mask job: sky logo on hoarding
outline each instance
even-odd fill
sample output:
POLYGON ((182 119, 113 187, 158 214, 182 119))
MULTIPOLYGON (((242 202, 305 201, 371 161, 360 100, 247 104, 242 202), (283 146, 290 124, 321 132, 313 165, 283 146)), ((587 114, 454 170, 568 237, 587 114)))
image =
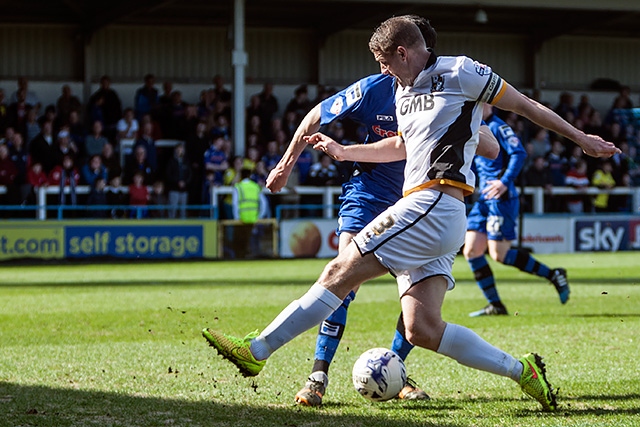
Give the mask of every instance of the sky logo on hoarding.
POLYGON ((628 221, 576 221, 576 251, 615 251, 627 249, 629 245, 629 237, 627 232, 628 226, 628 221))

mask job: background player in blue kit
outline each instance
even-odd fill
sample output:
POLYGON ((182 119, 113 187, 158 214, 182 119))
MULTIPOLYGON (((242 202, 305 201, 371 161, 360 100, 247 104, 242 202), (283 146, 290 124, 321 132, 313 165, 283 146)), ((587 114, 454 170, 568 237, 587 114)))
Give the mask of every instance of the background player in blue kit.
MULTIPOLYGON (((379 74, 365 77, 318 104, 306 115, 297 129, 287 150, 278 164, 267 177, 266 187, 273 192, 278 192, 285 186, 297 159, 308 144, 302 138, 317 132, 320 127, 336 120, 348 118, 366 127, 367 133, 365 144, 397 135, 397 124, 395 116, 395 79, 389 75, 379 74)), ((362 228, 402 196, 402 180, 405 160, 386 163, 354 163, 351 179, 342 186, 341 203, 338 223, 339 251, 344 249, 362 228)), ((328 384, 328 371, 344 331, 349 304, 355 297, 355 291, 351 291, 339 308, 320 324, 316 345, 315 359, 312 371, 305 385, 295 396, 295 401, 303 406, 320 406, 328 384)), ((391 349, 404 360, 413 347, 404 336, 404 325, 400 314, 391 349)), ((398 396, 403 399, 429 399, 428 395, 409 380, 398 396)), ((430 25, 422 25, 426 19, 415 16, 416 23, 422 30, 427 46, 434 47, 436 43, 436 34, 430 25)))
POLYGON ((552 269, 541 263, 524 250, 511 248, 511 243, 516 237, 515 228, 519 210, 519 198, 514 182, 522 168, 527 154, 519 139, 509 125, 495 115, 491 105, 485 103, 482 117, 500 143, 500 153, 494 161, 477 155, 473 161, 479 181, 480 195, 468 216, 468 223, 463 253, 469 264, 477 283, 488 302, 487 307, 469 314, 473 317, 487 315, 505 315, 509 313, 498 295, 493 274, 485 256, 487 248, 492 259, 503 264, 513 266, 527 273, 546 278, 555 286, 563 305, 568 301, 570 291, 565 268, 552 269))

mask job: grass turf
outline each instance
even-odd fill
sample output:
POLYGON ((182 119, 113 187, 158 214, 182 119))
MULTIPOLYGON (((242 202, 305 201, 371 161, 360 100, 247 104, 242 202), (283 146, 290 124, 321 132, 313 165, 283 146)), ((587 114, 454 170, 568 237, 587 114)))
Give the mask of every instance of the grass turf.
POLYGON ((318 275, 327 260, 281 260, 277 261, 24 266, 0 265, 0 426, 312 426, 637 426, 640 413, 640 372, 635 361, 640 327, 640 272, 634 252, 536 256, 545 264, 567 267, 572 290, 570 302, 562 307, 552 286, 517 270, 492 263, 499 290, 511 316, 470 318, 466 315, 485 304, 464 260, 458 257, 454 269, 458 287, 448 294, 443 311, 444 319, 470 327, 487 340, 516 356, 533 350, 545 356, 550 381, 560 389, 560 410, 542 414, 536 401, 523 397, 515 382, 460 366, 452 360, 418 348, 407 358, 408 373, 431 395, 432 401, 371 403, 362 399, 351 385, 350 370, 358 355, 370 347, 389 346, 399 310, 395 284, 389 276, 364 285, 350 308, 348 326, 330 372, 331 383, 322 408, 298 408, 292 398, 302 385, 312 365, 315 331, 308 331, 272 356, 260 376, 250 379, 241 377, 232 365, 218 357, 199 334, 205 325, 239 335, 264 326, 291 301, 305 292, 318 275))

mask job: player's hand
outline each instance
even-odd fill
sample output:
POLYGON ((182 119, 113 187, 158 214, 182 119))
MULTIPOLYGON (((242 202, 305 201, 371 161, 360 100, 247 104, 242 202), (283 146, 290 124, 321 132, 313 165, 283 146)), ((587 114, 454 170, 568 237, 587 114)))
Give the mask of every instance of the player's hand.
POLYGON ((621 153, 621 150, 616 147, 613 143, 606 141, 601 137, 597 135, 585 134, 578 143, 586 155, 594 157, 608 158, 615 154, 621 153))
POLYGON ((502 181, 498 180, 488 180, 486 187, 482 191, 482 195, 483 193, 486 199, 497 199, 501 197, 508 189, 506 185, 502 181))
POLYGON ((305 136, 304 139, 307 143, 312 144, 314 149, 323 152, 328 155, 336 161, 340 161, 344 160, 344 146, 338 143, 331 138, 321 133, 315 133, 309 136, 305 136))
POLYGON ((286 185, 291 171, 286 170, 278 164, 278 165, 271 170, 267 177, 266 182, 266 188, 270 190, 272 193, 276 193, 282 190, 286 185))

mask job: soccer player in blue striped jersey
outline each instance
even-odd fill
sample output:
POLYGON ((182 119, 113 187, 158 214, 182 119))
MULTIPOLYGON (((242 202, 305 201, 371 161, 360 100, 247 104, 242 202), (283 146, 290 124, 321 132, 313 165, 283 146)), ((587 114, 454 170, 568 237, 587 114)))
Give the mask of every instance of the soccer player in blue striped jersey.
POLYGON ((483 118, 500 144, 500 153, 494 161, 477 155, 474 159, 474 165, 479 181, 480 195, 468 216, 464 248, 463 253, 469 264, 475 279, 488 302, 483 309, 470 313, 471 317, 490 315, 508 315, 507 309, 500 298, 496 288, 494 276, 485 256, 487 248, 492 259, 505 265, 514 266, 522 271, 548 279, 554 286, 563 305, 568 301, 570 291, 565 268, 552 269, 537 260, 526 251, 510 247, 511 243, 516 237, 516 223, 519 211, 519 199, 515 181, 522 168, 527 154, 519 139, 511 127, 494 114, 493 107, 489 104, 484 104, 483 118))
MULTIPOLYGON (((280 191, 285 184, 296 160, 307 144, 303 137, 334 121, 348 118, 366 127, 367 131, 366 143, 375 142, 387 137, 397 135, 394 96, 395 78, 386 75, 378 74, 363 78, 315 106, 305 117, 293 137, 292 141, 280 162, 269 175, 266 186, 273 192, 280 191)), ((402 197, 402 179, 405 160, 387 163, 355 163, 351 178, 343 185, 338 220, 339 251, 346 247, 360 230, 388 207, 402 197)), ((355 291, 351 291, 340 307, 320 324, 317 338, 314 363, 312 371, 305 385, 295 396, 295 402, 307 406, 320 406, 328 384, 328 371, 345 329, 348 307, 355 297, 355 291)), ((404 327, 401 314, 391 348, 404 360, 413 347, 404 336, 404 327)), ((399 395, 403 398, 427 399, 428 395, 417 387, 411 380, 399 395)))
MULTIPOLYGON (((296 161, 307 145, 303 137, 314 133, 323 126, 337 120, 350 119, 367 128, 366 144, 397 135, 397 123, 395 115, 395 78, 384 74, 376 74, 361 79, 315 106, 302 120, 281 160, 268 176, 266 186, 271 192, 279 192, 285 185, 296 161)), ((355 163, 351 178, 342 187, 341 202, 338 221, 339 251, 345 248, 363 227, 402 197, 403 172, 406 161, 402 160, 388 163, 355 163)), ((305 385, 295 396, 295 402, 307 406, 320 406, 328 384, 328 371, 344 332, 349 304, 355 297, 356 288, 344 299, 342 305, 320 324, 316 344, 315 359, 312 371, 305 385)), ((403 320, 400 314, 391 347, 404 361, 413 347, 405 338, 403 320)), ((429 399, 428 395, 409 379, 398 397, 402 399, 429 399)), ((435 48, 437 37, 435 32, 425 19, 415 16, 415 22, 421 29, 427 45, 435 48)))

